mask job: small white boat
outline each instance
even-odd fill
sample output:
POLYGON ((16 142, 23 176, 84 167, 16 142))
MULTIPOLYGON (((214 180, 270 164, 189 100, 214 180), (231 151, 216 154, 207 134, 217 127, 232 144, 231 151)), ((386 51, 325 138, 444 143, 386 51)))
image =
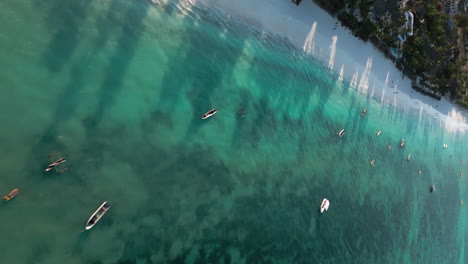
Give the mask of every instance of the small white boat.
POLYGON ((400 144, 400 148, 403 148, 405 145, 405 141, 406 140, 402 139, 400 144))
POLYGON ((379 129, 377 133, 375 134, 378 136, 382 133, 382 129, 379 129))
POLYGON ((411 157, 411 154, 408 154, 407 159, 407 161, 410 161, 411 157))
POLYGON ((445 149, 449 146, 447 144, 443 144, 443 148, 445 149))
POLYGON ((212 116, 217 113, 217 109, 213 109, 209 111, 203 115, 201 119, 206 119, 212 116))
POLYGON ((339 137, 341 137, 346 133, 345 129, 343 129, 339 132, 338 136, 339 134, 339 137))
POLYGON ((108 210, 110 208, 110 204, 106 201, 94 212, 86 223, 85 230, 88 230, 92 228, 102 217, 108 210))
POLYGON ((324 211, 328 211, 329 206, 330 204, 329 200, 328 200, 325 198, 324 198, 320 207, 320 212, 323 213, 324 211))

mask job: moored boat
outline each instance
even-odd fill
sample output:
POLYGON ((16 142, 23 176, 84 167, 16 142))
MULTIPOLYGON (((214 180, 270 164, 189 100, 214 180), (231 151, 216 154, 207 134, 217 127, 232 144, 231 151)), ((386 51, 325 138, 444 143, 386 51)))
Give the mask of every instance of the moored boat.
POLYGON ((400 144, 400 148, 403 148, 405 145, 405 141, 406 140, 402 139, 400 144))
POLYGON ((206 119, 212 116, 217 113, 217 109, 213 109, 209 111, 203 115, 201 119, 206 119))
POLYGON ((45 170, 46 172, 51 170, 57 166, 65 162, 66 160, 65 158, 61 158, 57 160, 48 165, 48 166, 45 170))
POLYGON ((377 133, 375 134, 378 136, 382 133, 382 129, 379 129, 377 133))
POLYGON ((324 198, 320 207, 320 212, 323 213, 324 211, 328 211, 328 210, 330 203, 328 199, 324 198))
POLYGON ((16 196, 20 193, 19 190, 20 189, 15 188, 17 189, 15 189, 10 192, 5 196, 3 198, 7 201, 8 201, 16 196))
POLYGON ((365 116, 367 113, 367 109, 365 108, 363 108, 361 112, 361 116, 365 116))
POLYGON ((346 133, 345 129, 343 129, 339 132, 338 136, 339 134, 339 137, 341 137, 346 133))
POLYGON ((430 192, 434 192, 436 188, 435 185, 432 185, 430 189, 430 192))
POLYGON ((102 217, 108 210, 110 208, 110 204, 106 201, 104 202, 103 202, 99 208, 94 212, 86 223, 85 230, 88 230, 92 228, 102 217))

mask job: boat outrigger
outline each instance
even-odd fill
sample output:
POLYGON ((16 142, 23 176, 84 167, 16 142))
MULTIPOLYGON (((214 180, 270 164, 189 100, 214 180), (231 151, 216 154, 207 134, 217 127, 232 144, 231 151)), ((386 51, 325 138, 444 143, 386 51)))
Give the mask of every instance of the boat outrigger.
POLYGON ((209 111, 203 115, 201 119, 206 119, 212 116, 217 113, 217 109, 213 109, 209 111))
POLYGON ((320 208, 320 212, 323 213, 324 211, 328 211, 329 206, 330 204, 329 200, 328 200, 325 198, 324 198, 321 204, 320 208))
POLYGON ((8 201, 16 196, 21 192, 18 191, 20 190, 16 188, 16 189, 13 190, 5 196, 3 198, 7 201, 8 201))
POLYGON ((343 129, 339 132, 338 136, 339 134, 339 137, 341 137, 346 133, 345 129, 343 129))
POLYGON ((108 210, 110 208, 110 204, 106 201, 94 212, 86 223, 85 229, 82 231, 91 229, 102 217, 108 210))
POLYGON ((50 164, 48 166, 45 170, 46 172, 51 170, 55 168, 59 165, 67 161, 66 160, 65 158, 60 158, 50 164))

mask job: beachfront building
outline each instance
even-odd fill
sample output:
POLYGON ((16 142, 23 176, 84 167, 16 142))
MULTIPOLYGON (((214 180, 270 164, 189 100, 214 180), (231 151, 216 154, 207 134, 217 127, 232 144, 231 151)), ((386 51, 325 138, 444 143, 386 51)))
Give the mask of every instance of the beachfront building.
POLYGON ((446 12, 449 16, 449 24, 450 30, 453 30, 455 27, 455 23, 454 18, 459 12, 459 0, 448 0, 446 1, 445 2, 445 10, 446 12))
POLYGON ((406 11, 404 15, 405 15, 405 20, 404 28, 409 37, 413 35, 413 32, 414 16, 411 11, 406 11))
POLYGON ((403 57, 403 52, 404 44, 406 41, 406 35, 404 34, 399 34, 397 38, 397 48, 393 48, 391 49, 391 53, 395 58, 399 59, 403 57))
POLYGON ((397 49, 392 50, 392 54, 397 58, 402 58, 403 54, 404 43, 406 42, 407 38, 407 36, 411 36, 413 35, 414 15, 409 11, 404 12, 405 22, 400 33, 398 34, 397 41, 397 49))
POLYGON ((451 12, 455 12, 458 8, 460 0, 445 0, 444 3, 445 1, 445 5, 449 10, 447 11, 451 12))

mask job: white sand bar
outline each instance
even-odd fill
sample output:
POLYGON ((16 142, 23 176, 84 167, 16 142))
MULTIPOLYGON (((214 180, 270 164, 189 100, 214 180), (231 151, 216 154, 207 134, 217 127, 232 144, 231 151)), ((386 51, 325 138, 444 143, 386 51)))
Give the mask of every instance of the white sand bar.
MULTIPOLYGON (((295 45, 323 61, 325 65, 335 70, 354 85, 359 91, 372 96, 378 101, 408 109, 426 113, 442 120, 448 131, 468 131, 467 111, 453 104, 444 98, 440 102, 430 97, 422 95, 411 88, 411 82, 407 77, 403 79, 402 74, 394 65, 392 61, 388 59, 370 43, 366 43, 352 35, 350 31, 339 24, 337 19, 331 16, 310 0, 304 0, 298 7, 289 0, 185 0, 194 5, 210 5, 221 9, 252 24, 260 26, 267 31, 285 36, 295 45)), ((179 0, 180 4, 188 4, 183 0, 179 0)))

